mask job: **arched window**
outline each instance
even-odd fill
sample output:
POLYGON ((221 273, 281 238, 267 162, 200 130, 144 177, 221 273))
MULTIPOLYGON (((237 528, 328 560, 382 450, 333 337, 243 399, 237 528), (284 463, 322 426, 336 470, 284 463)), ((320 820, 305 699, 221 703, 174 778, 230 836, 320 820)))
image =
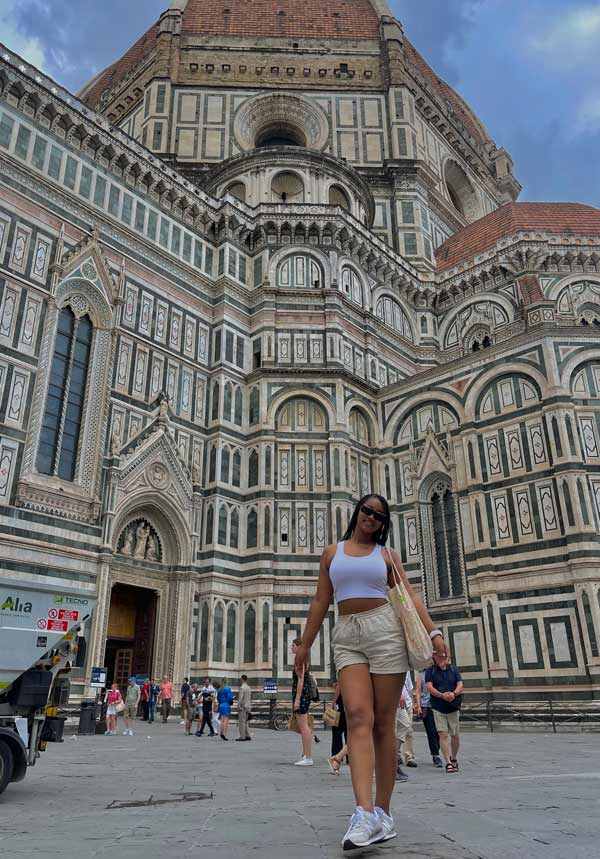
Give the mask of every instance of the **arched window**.
POLYGON ((269 604, 265 602, 262 608, 262 659, 263 663, 269 662, 270 617, 269 604))
POLYGON ((370 445, 370 437, 369 424, 367 420, 359 409, 353 408, 350 413, 349 418, 349 434, 353 439, 361 444, 366 446, 370 445))
POLYGON ((206 521, 205 542, 209 544, 213 543, 214 535, 214 510, 212 504, 207 507, 206 521))
POLYGON ((209 482, 214 482, 216 478, 216 463, 217 449, 214 445, 210 450, 209 459, 209 482))
POLYGON ((258 518, 256 509, 252 508, 248 513, 247 524, 247 548, 255 548, 257 545, 257 538, 258 518))
POLYGON ((236 487, 240 487, 241 483, 241 456, 240 452, 236 450, 233 455, 232 460, 232 485, 236 487))
POLYGON ((256 661, 256 612, 254 606, 250 604, 246 608, 244 616, 244 663, 251 664, 256 661))
POLYGON ((221 452, 221 459, 220 478, 221 482, 226 483, 230 482, 229 481, 230 451, 228 447, 224 447, 221 452))
POLYGON ((399 303, 389 296, 383 296, 376 301, 375 312, 376 316, 389 327, 413 343, 414 340, 412 329, 405 312, 399 303))
POLYGON ((229 383, 227 383, 224 388, 223 411, 223 416, 224 420, 231 421, 232 397, 232 385, 229 383))
POLYGON ((208 657, 208 644, 209 622, 209 614, 208 605, 205 601, 202 605, 200 617, 200 643, 199 662, 206 662, 208 657))
POLYGON ((259 408, 260 400, 259 389, 256 387, 252 389, 250 394, 249 413, 249 424, 252 425, 258 422, 259 418, 259 408))
POLYGON ((341 483, 340 458, 340 453, 338 448, 334 448, 333 456, 334 470, 334 484, 338 487, 341 483))
POLYGON ((352 268, 347 266, 343 268, 341 278, 341 291, 352 301, 362 307, 364 304, 363 287, 360 278, 352 268))
POLYGON ((219 413, 219 399, 220 387, 218 382, 215 382, 212 389, 212 410, 211 414, 212 420, 217 420, 219 413))
POLYGON ((213 636, 212 659, 216 662, 221 662, 223 659, 223 641, 224 619, 224 607, 222 603, 218 602, 215 607, 213 627, 213 636))
POLYGON ((271 448, 266 446, 265 453, 265 482, 268 486, 271 482, 271 448))
POLYGON ((236 625, 236 610, 234 605, 230 605, 227 612, 226 641, 226 657, 225 661, 228 663, 235 663, 235 657, 236 625))
POLYGON ((427 502, 421 505, 421 511, 425 533, 429 532, 429 540, 424 540, 425 550, 430 553, 429 562, 426 558, 425 567, 432 566, 429 582, 433 582, 434 592, 433 599, 441 600, 461 596, 463 592, 462 560, 463 556, 462 542, 459 529, 457 505, 455 497, 448 482, 444 479, 439 479, 431 486, 427 502))
POLYGON ((270 507, 266 506, 264 510, 264 546, 269 547, 271 543, 271 516, 270 507))
POLYGON ((248 486, 253 487, 258 484, 259 474, 259 459, 257 450, 252 450, 249 457, 248 474, 248 486))
POLYGON ((37 468, 39 473, 56 476, 67 481, 74 481, 79 447, 79 441, 93 335, 93 326, 88 316, 77 319, 70 307, 64 307, 60 313, 53 357, 50 371, 49 384, 37 458, 37 468))
POLYGON ((227 545, 227 533, 228 513, 226 505, 221 505, 219 513, 218 526, 218 544, 223 545, 227 545))
POLYGON ((279 266, 277 270, 276 282, 277 286, 284 288, 319 288, 324 285, 324 281, 321 267, 317 261, 311 256, 304 254, 297 254, 286 258, 279 266))
POLYGON ((229 544, 230 548, 238 548, 239 540, 239 513, 236 508, 231 512, 230 525, 230 533, 229 544))
POLYGON ((271 187, 273 202, 278 203, 298 204, 303 202, 304 198, 304 185, 300 176, 295 173, 288 171, 278 173, 273 179, 271 187))
POLYGON ((244 183, 240 181, 232 183, 226 190, 226 194, 227 193, 236 198, 242 202, 246 202, 246 188, 244 183))
POLYGON ((239 426, 242 426, 243 418, 243 396, 241 388, 237 387, 235 393, 235 400, 234 419, 234 423, 239 426))
POLYGON ((351 211, 350 202, 348 196, 344 190, 338 186, 332 185, 329 190, 329 205, 339 206, 349 212, 351 211))
POLYGON ((448 160, 444 167, 444 178, 449 197, 455 209, 470 223, 478 219, 482 215, 476 192, 467 175, 461 166, 452 160, 448 160))

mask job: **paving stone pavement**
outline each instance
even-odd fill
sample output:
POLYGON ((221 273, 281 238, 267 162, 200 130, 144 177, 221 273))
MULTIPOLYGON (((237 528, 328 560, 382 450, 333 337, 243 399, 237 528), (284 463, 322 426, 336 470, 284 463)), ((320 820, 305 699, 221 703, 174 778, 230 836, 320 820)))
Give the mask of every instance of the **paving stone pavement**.
POLYGON ((354 806, 348 768, 335 778, 325 766, 331 735, 322 733, 323 742, 314 748, 315 767, 302 769, 291 765, 300 752, 296 735, 257 729, 252 743, 223 742, 218 738, 186 738, 177 721, 167 724, 138 725, 135 737, 67 737, 62 745, 51 745, 22 783, 10 786, 0 800, 0 856, 10 859, 40 855, 46 859, 108 857, 127 859, 198 856, 207 859, 330 859, 341 855, 414 859, 586 859, 600 855, 600 744, 597 734, 464 733, 460 773, 452 776, 432 767, 422 733, 415 737, 419 768, 410 770, 410 781, 397 787, 392 804, 400 838, 383 845, 344 855, 339 842, 354 806))

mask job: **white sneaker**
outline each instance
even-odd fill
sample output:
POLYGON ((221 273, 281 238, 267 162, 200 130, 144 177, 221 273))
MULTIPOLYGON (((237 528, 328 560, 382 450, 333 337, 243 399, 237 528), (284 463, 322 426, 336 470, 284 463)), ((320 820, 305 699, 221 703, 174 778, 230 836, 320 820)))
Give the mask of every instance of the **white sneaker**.
POLYGON ((113 734, 112 733, 110 730, 106 730, 105 732, 105 736, 109 736, 113 734))
POLYGON ((361 806, 357 806, 355 811, 351 818, 350 825, 342 840, 342 845, 344 850, 350 850, 365 847, 375 843, 381 840, 383 835, 383 827, 377 814, 373 812, 367 812, 361 806))
POLYGON ((131 729, 129 729, 129 736, 134 736, 134 731, 131 729))
POLYGON ((388 815, 379 807, 375 806, 374 812, 378 817, 384 833, 380 840, 381 841, 386 841, 391 839, 397 837, 392 816, 388 815))
POLYGON ((123 736, 128 736, 129 734, 129 729, 125 729, 122 733, 123 736))
POLYGON ((304 755, 303 755, 301 759, 294 763, 295 766, 312 766, 314 763, 313 759, 304 755))

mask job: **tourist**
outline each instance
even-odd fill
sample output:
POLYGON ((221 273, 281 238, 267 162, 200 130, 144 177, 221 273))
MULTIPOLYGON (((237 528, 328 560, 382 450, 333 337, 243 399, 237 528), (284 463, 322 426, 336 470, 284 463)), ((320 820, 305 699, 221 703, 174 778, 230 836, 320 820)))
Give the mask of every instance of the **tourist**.
POLYGON ((107 730, 105 731, 105 735, 115 735, 117 731, 118 708, 120 709, 123 702, 121 693, 116 682, 113 682, 109 691, 107 692, 106 699, 107 706, 106 717, 107 730))
POLYGON ((435 725, 438 731, 441 750, 444 758, 446 773, 457 773, 459 769, 457 757, 460 744, 459 731, 459 717, 462 698, 463 684, 460 672, 450 662, 448 654, 434 654, 433 664, 426 672, 426 683, 430 696, 430 705, 434 712, 435 725), (447 745, 450 736, 450 747, 447 745))
POLYGON ((344 744, 340 750, 335 754, 331 756, 327 759, 328 765, 331 773, 335 775, 339 775, 343 761, 344 757, 346 757, 348 749, 347 744, 344 744))
POLYGON ((185 723, 185 732, 187 736, 191 735, 193 721, 196 715, 199 696, 197 684, 192 684, 189 688, 186 694, 185 699, 182 703, 182 712, 184 713, 185 723))
MULTIPOLYGON (((311 697, 308 667, 302 663, 297 671, 293 669, 292 686, 292 708, 295 715, 302 742, 302 757, 293 765, 300 766, 312 766, 314 762, 312 756, 313 729, 309 719, 309 710, 311 702, 311 697)), ((296 663, 298 653, 302 640, 298 638, 292 642, 292 651, 296 663)))
POLYGON ((206 678, 204 686, 200 689, 200 697, 202 716, 201 724, 196 733, 197 736, 202 736, 204 732, 204 728, 208 727, 211 736, 215 735, 212 718, 213 714, 213 706, 215 702, 215 689, 209 678, 206 678))
POLYGON ((149 710, 150 688, 150 682, 148 678, 145 678, 142 685, 140 692, 140 699, 142 707, 143 721, 148 722, 149 720, 149 710))
POLYGON ((153 723, 155 719, 155 713, 157 704, 160 694, 160 686, 156 678, 150 683, 149 696, 149 723, 153 723))
POLYGON ((220 683, 216 680, 214 684, 215 690, 215 699, 213 705, 211 717, 212 723, 213 731, 216 735, 220 733, 220 725, 219 706, 216 698, 220 687, 220 683))
POLYGON ((401 764, 403 760, 407 767, 417 767, 413 747, 413 701, 412 697, 413 687, 411 675, 407 672, 402 694, 400 698, 396 718, 396 737, 398 744, 396 781, 405 781, 408 777, 401 771, 401 764))
POLYGON ((332 701, 332 706, 339 712, 339 721, 337 726, 332 726, 332 734, 331 757, 327 760, 330 761, 335 758, 347 742, 347 727, 343 701, 339 679, 334 682, 334 697, 332 701))
POLYGON ((220 736, 222 740, 228 741, 227 733, 229 720, 231 713, 231 707, 234 700, 232 690, 225 682, 217 691, 218 710, 220 725, 220 736))
POLYGON ((185 676, 180 690, 180 696, 181 718, 180 725, 186 725, 187 721, 187 700, 188 694, 190 690, 189 678, 185 676))
POLYGON ((173 695, 173 682, 169 680, 167 675, 164 675, 160 687, 159 701, 161 704, 162 723, 167 723, 171 711, 173 695))
POLYGON ((429 630, 435 650, 440 654, 445 651, 444 640, 430 618, 422 601, 412 590, 397 552, 382 549, 387 540, 390 523, 389 503, 380 495, 367 495, 358 502, 341 542, 327 547, 322 555, 317 590, 312 602, 302 637, 295 646, 295 670, 301 676, 308 668, 310 652, 334 596, 338 606, 339 618, 332 636, 334 657, 342 692, 348 728, 348 746, 356 808, 342 842, 345 850, 364 847, 379 841, 386 841, 396 836, 390 805, 396 774, 395 716, 408 665, 408 656, 402 628, 388 599, 388 586, 393 584, 392 560, 425 626, 429 630), (372 794, 373 770, 376 775, 375 802, 372 794))
POLYGON ((434 766, 441 768, 443 765, 440 756, 439 734, 435 726, 434 713, 430 705, 430 694, 425 681, 426 669, 416 674, 415 683, 415 707, 417 716, 423 721, 427 737, 430 752, 434 766))
POLYGON ((141 692, 135 676, 128 679, 128 684, 126 692, 125 708, 124 712, 125 724, 124 736, 134 736, 133 726, 137 713, 141 692))
POLYGON ((236 741, 252 741, 248 729, 248 721, 251 710, 251 699, 252 693, 249 685, 247 675, 241 675, 241 682, 238 698, 238 724, 239 736, 236 741))

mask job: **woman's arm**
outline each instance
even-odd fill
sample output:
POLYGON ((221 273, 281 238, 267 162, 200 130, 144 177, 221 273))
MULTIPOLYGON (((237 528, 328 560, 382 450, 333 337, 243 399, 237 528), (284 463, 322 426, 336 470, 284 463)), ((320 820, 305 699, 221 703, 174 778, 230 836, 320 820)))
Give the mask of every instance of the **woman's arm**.
POLYGON ((300 674, 307 670, 310 649, 319 631, 332 600, 333 590, 329 574, 329 566, 336 550, 336 545, 330 545, 324 551, 321 557, 319 575, 316 592, 311 604, 308 616, 302 637, 302 643, 298 646, 295 657, 295 669, 299 677, 299 688, 301 688, 300 674))
POLYGON ((296 694, 293 704, 293 709, 294 711, 298 710, 300 706, 300 702, 304 684, 305 674, 305 669, 306 668, 302 667, 301 671, 298 675, 298 680, 296 694))
MULTIPOLYGON (((428 633, 437 629, 436 625, 432 620, 421 598, 413 589, 405 573, 402 562, 396 550, 392 549, 388 552, 390 552, 403 583, 412 599, 418 614, 428 633)), ((447 648, 441 635, 437 635, 432 640, 433 650, 440 655, 447 653, 447 648)), ((390 563, 388 569, 388 585, 393 588, 394 582, 393 573, 390 563)), ((389 555, 385 561, 389 563, 389 555)))

